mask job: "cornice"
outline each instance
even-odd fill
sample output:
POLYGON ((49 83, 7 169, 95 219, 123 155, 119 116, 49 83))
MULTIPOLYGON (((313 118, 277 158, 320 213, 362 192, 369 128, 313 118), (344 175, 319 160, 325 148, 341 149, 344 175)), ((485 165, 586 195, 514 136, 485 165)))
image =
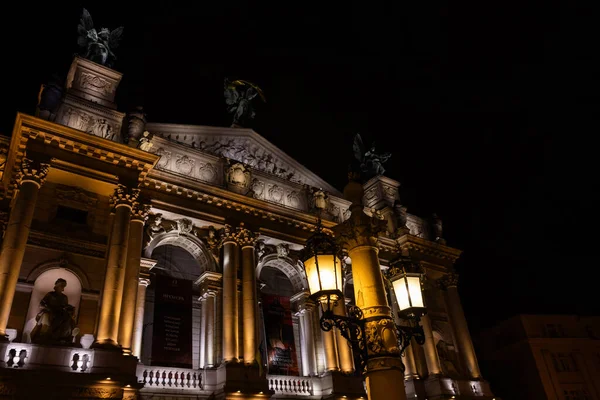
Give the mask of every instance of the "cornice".
MULTIPOLYGON (((179 178, 169 173, 153 169, 144 180, 143 186, 149 189, 198 201, 207 204, 245 214, 249 214, 288 225, 303 230, 313 232, 316 227, 316 219, 313 215, 295 210, 287 207, 242 195, 225 189, 197 181, 193 181, 179 178)), ((331 229, 337 223, 323 219, 322 224, 324 228, 331 229)))
POLYGON ((115 166, 135 171, 139 180, 143 180, 146 175, 154 166, 158 160, 159 156, 115 142, 105 139, 62 125, 18 112, 15 122, 5 171, 2 177, 2 184, 6 189, 8 198, 14 193, 14 185, 18 170, 28 149, 34 141, 43 152, 43 146, 56 148, 115 166))
POLYGON ((414 251, 435 257, 441 259, 445 259, 450 260, 453 264, 459 258, 462 253, 462 250, 457 249, 421 238, 409 234, 407 234, 400 237, 396 240, 401 249, 401 250, 414 251))

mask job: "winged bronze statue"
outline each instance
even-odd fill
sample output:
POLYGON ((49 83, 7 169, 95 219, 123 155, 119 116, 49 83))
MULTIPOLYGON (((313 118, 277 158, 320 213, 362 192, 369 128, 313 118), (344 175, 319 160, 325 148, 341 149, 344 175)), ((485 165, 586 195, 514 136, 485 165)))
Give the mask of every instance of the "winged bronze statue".
POLYGON ((243 80, 238 80, 230 81, 227 77, 224 82, 224 94, 228 112, 233 114, 233 119, 232 126, 244 126, 249 120, 254 118, 256 113, 252 101, 258 96, 262 99, 263 103, 267 101, 262 90, 256 85, 250 82, 243 80))
POLYGON ((353 148, 355 157, 359 164, 360 171, 364 178, 369 179, 375 176, 382 175, 385 173, 385 169, 382 165, 391 157, 391 153, 376 154, 375 142, 372 143, 370 149, 365 151, 365 147, 361 136, 358 132, 354 137, 353 148))
POLYGON ((112 31, 106 28, 101 28, 99 32, 94 28, 93 20, 88 10, 84 8, 78 26, 78 45, 83 48, 83 57, 97 63, 112 68, 116 57, 113 51, 118 47, 124 29, 122 26, 117 28, 112 31))

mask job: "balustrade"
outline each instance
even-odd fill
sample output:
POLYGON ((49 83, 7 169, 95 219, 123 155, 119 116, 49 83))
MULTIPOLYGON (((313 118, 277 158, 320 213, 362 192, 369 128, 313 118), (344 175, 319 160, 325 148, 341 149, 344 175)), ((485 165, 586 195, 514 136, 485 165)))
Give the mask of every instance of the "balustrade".
POLYGON ((190 369, 163 367, 158 366, 154 367, 139 365, 137 369, 137 377, 139 382, 144 383, 145 388, 154 389, 171 389, 198 390, 202 390, 201 371, 190 369))
POLYGON ((313 393, 313 385, 312 378, 306 377, 287 376, 269 375, 267 377, 269 385, 269 389, 275 392, 276 395, 288 395, 311 396, 313 393))

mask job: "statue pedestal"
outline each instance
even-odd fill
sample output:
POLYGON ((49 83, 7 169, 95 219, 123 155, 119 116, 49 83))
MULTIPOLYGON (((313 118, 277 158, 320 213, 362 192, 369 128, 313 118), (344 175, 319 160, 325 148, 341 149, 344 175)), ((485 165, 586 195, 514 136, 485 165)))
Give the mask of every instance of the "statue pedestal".
POLYGON ((66 93, 58 109, 55 122, 113 141, 122 142, 121 128, 125 114, 116 110, 117 106, 114 102, 116 91, 123 74, 86 59, 75 57, 71 65, 66 82, 66 93))

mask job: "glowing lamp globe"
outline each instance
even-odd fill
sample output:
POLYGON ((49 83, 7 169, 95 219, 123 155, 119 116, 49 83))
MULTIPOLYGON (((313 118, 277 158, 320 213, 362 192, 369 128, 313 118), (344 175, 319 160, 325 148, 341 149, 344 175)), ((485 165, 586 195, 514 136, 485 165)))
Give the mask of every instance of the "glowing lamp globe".
POLYGON ((331 237, 327 236, 320 229, 307 240, 306 245, 302 252, 301 257, 305 267, 311 298, 321 302, 327 299, 335 301, 342 296, 342 269, 341 262, 337 255, 338 251, 337 246, 331 237))
POLYGON ((400 316, 404 318, 418 318, 426 313, 426 309, 423 295, 422 282, 423 277, 421 273, 411 272, 406 272, 406 265, 395 266, 390 270, 391 274, 390 279, 399 309, 400 316))

